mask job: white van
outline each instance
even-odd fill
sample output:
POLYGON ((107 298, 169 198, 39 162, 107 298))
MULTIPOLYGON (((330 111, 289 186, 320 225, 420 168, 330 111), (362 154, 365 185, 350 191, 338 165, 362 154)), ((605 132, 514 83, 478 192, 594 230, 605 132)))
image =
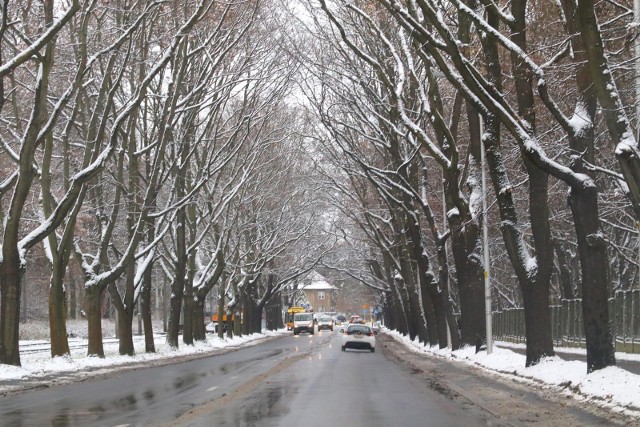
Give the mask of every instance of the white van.
POLYGON ((313 335, 314 333, 314 326, 313 313, 294 313, 293 326, 294 335, 298 335, 301 332, 307 332, 313 335))

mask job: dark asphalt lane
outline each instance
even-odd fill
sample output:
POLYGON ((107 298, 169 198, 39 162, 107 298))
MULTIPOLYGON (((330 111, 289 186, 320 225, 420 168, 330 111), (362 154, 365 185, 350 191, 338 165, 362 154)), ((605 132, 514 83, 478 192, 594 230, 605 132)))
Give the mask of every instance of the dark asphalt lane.
POLYGON ((336 332, 324 331, 313 335, 285 336, 224 354, 172 365, 139 369, 117 374, 113 377, 37 390, 0 399, 0 426, 157 426, 164 425, 223 426, 286 426, 290 425, 321 426, 343 425, 360 426, 406 426, 417 425, 452 426, 485 424, 482 420, 413 378, 411 372, 386 359, 381 352, 340 350, 340 335, 336 332))
POLYGON ((600 425, 605 419, 618 426, 626 423, 622 418, 613 420, 598 412, 588 411, 556 396, 556 392, 537 391, 515 383, 510 384, 439 359, 427 358, 412 353, 385 335, 377 337, 378 348, 375 353, 355 350, 341 351, 341 337, 339 332, 322 331, 313 335, 286 335, 225 353, 186 362, 114 373, 111 377, 29 391, 0 398, 0 427, 70 426, 302 426, 306 427, 361 426, 438 426, 533 425, 600 425))
MULTIPOLYGON (((310 354, 291 366, 275 374, 242 397, 222 407, 203 408, 192 416, 182 417, 175 425, 204 426, 303 426, 307 427, 352 426, 468 426, 487 425, 484 414, 472 408, 466 409, 426 385, 424 381, 415 378, 410 371, 385 358, 380 348, 376 353, 354 350, 341 351, 340 335, 336 333, 321 332, 322 345, 315 348, 310 354)), ((299 339, 304 340, 303 334, 299 339)))
POLYGON ((306 351, 309 343, 285 338, 272 340, 228 353, 182 363, 134 370, 116 374, 110 378, 71 384, 33 391, 0 399, 0 426, 24 427, 43 426, 146 426, 161 425, 180 416, 190 409, 220 397, 247 381, 267 371, 275 364, 285 359, 296 350, 306 351))

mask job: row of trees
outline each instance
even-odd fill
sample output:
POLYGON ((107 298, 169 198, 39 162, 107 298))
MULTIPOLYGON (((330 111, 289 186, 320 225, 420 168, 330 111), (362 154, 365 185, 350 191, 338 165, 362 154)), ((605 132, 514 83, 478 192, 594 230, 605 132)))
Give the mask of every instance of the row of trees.
POLYGON ((551 294, 569 298, 582 296, 588 372, 615 364, 607 302, 614 288, 630 288, 638 279, 636 224, 640 214, 640 153, 630 117, 634 117, 634 53, 629 40, 636 38, 631 1, 597 3, 584 0, 562 0, 558 2, 471 0, 425 0, 317 1, 308 3, 317 50, 305 53, 309 81, 305 90, 325 130, 315 136, 326 149, 327 181, 345 201, 336 204, 356 227, 344 236, 354 247, 361 246, 360 263, 369 269, 360 279, 384 291, 391 325, 428 344, 447 346, 447 325, 454 345, 481 345, 485 340, 482 239, 482 215, 488 215, 493 229, 494 297, 501 306, 523 305, 526 315, 527 367, 554 353, 549 308, 551 294), (491 212, 482 212, 481 157, 483 147, 492 185, 491 212), (456 325, 455 312, 460 311, 460 322, 456 325))
POLYGON ((216 292, 220 313, 242 311, 245 331, 258 330, 263 309, 279 320, 279 291, 319 264, 380 291, 388 325, 432 345, 475 346, 478 350, 485 341, 482 240, 482 216, 488 214, 491 225, 493 298, 501 308, 523 305, 526 313, 528 366, 552 354, 549 298, 582 296, 589 372, 615 363, 607 310, 609 293, 638 281, 636 221, 640 212, 639 155, 631 120, 634 96, 634 82, 632 49, 631 0, 598 4, 587 1, 398 0, 274 2, 247 0, 230 3, 200 0, 155 2, 81 0, 3 3, 0 25, 0 74, 1 162, 0 363, 19 364, 20 293, 34 248, 43 246, 50 263, 49 315, 53 356, 67 354, 66 287, 73 269, 82 271, 90 354, 102 355, 101 302, 107 294, 118 312, 121 354, 133 354, 132 321, 136 308, 143 314, 147 351, 154 351, 150 306, 153 281, 163 274, 172 287, 167 342, 176 347, 181 323, 185 344, 204 338, 204 300, 216 292), (481 210, 483 188, 480 177, 483 148, 492 184, 490 211, 481 210), (292 11, 301 19, 291 28, 292 11))
MULTIPOLYGON (((181 325, 185 344, 204 339, 204 301, 209 293, 217 292, 221 312, 243 312, 245 332, 260 330, 260 314, 269 301, 277 305, 279 291, 314 266, 329 243, 316 233, 320 212, 313 182, 313 165, 304 154, 304 119, 288 102, 297 67, 293 57, 278 47, 286 32, 279 24, 280 16, 260 0, 224 2, 202 0, 150 1, 2 1, 0 32, 0 97, 2 182, 0 191, 2 257, 0 261, 0 363, 20 365, 19 338, 21 290, 34 248, 43 246, 51 267, 49 290, 49 316, 52 356, 68 354, 66 292, 72 271, 80 269, 84 277, 84 307, 89 329, 89 355, 103 356, 101 320, 103 299, 107 293, 117 312, 121 354, 133 354, 132 323, 136 309, 142 314, 147 351, 154 351, 151 306, 152 283, 163 274, 170 283, 171 296, 167 343, 177 348, 181 325)), ((276 307, 274 317, 277 323, 281 310, 276 307)))

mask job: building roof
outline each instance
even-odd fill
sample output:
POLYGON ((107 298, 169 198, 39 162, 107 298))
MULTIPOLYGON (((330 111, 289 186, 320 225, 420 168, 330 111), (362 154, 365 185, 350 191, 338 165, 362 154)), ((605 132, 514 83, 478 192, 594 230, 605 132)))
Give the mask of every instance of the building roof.
POLYGON ((314 271, 308 275, 306 279, 307 284, 303 284, 299 289, 306 290, 336 290, 336 287, 328 283, 324 277, 316 272, 314 271))

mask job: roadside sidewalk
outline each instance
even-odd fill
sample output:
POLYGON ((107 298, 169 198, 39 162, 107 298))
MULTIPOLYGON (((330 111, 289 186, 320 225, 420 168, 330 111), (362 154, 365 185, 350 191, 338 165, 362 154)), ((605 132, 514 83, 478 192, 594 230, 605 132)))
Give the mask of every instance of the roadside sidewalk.
MULTIPOLYGON (((633 354, 618 352, 616 354, 616 366, 629 372, 636 375, 640 375, 640 354, 633 354)), ((586 362, 586 349, 574 348, 558 347, 555 350, 557 356, 567 361, 577 361, 586 362)), ((522 355, 526 355, 526 348, 525 344, 520 344, 502 341, 498 341, 494 344, 500 348, 508 349, 522 355)))
MULTIPOLYGON (((571 349, 557 349, 558 353, 554 356, 542 360, 534 366, 526 367, 525 349, 524 344, 512 344, 498 341, 490 355, 485 351, 476 353, 475 348, 469 347, 454 351, 448 348, 431 347, 401 334, 396 331, 384 330, 398 343, 419 355, 446 360, 454 364, 482 370, 490 374, 499 376, 509 381, 523 382, 552 391, 559 396, 569 396, 585 405, 598 406, 607 411, 624 414, 640 421, 640 376, 618 366, 611 366, 588 374, 584 352, 571 349)), ((635 371, 640 361, 638 355, 620 355, 618 360, 635 371)))
MULTIPOLYGON (((423 379, 426 385, 450 399, 457 401, 462 407, 479 408, 487 413, 487 425, 504 426, 594 426, 598 425, 636 427, 640 427, 640 413, 593 397, 586 396, 570 385, 555 385, 543 382, 520 373, 489 369, 473 360, 473 356, 468 355, 475 349, 460 350, 453 356, 447 356, 430 351, 416 351, 416 345, 394 332, 385 332, 379 337, 384 356, 406 366, 413 374, 423 379)), ((508 353, 515 355, 509 350, 498 348, 495 352, 498 359, 506 359, 508 353)), ((519 363, 524 364, 524 356, 516 355, 519 363)), ((504 369, 512 369, 505 363, 501 363, 504 369)))

